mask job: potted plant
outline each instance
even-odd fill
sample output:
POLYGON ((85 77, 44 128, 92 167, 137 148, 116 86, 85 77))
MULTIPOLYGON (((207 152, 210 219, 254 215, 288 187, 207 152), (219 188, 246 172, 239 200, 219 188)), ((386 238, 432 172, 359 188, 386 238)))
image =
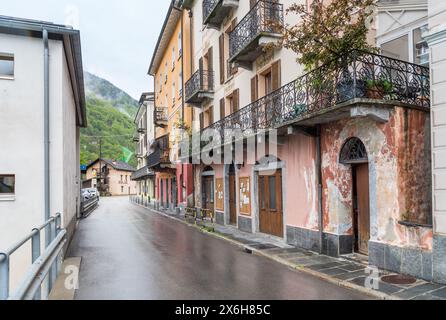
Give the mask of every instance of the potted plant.
POLYGON ((393 88, 392 84, 389 80, 381 78, 382 79, 369 79, 365 80, 366 86, 366 97, 370 99, 384 99, 385 96, 388 95, 392 94, 393 88))

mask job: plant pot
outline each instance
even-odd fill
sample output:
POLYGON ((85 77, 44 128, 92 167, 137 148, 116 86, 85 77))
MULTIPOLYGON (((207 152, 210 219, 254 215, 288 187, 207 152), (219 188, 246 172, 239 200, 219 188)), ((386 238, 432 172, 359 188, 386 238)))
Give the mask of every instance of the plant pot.
POLYGON ((367 88, 366 94, 367 98, 372 99, 382 100, 384 97, 384 91, 383 89, 379 87, 373 86, 374 87, 367 88))

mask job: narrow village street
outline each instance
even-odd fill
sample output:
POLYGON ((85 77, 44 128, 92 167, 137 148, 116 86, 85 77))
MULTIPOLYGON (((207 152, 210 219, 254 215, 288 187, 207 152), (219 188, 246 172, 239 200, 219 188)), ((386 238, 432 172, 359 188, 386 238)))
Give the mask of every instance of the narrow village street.
POLYGON ((214 238, 200 232, 196 229, 131 204, 127 197, 101 198, 100 207, 88 218, 81 221, 68 253, 72 257, 82 257, 79 289, 76 294, 77 300, 101 299, 266 299, 370 299, 370 297, 326 282, 306 274, 296 272, 268 259, 248 254, 223 240, 214 238))

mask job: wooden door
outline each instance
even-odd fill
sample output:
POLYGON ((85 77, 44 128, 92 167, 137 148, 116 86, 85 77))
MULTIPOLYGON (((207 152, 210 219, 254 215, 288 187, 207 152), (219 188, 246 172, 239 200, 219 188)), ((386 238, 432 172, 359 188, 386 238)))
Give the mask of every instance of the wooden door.
POLYGON ((235 175, 230 175, 229 178, 229 199, 230 219, 230 224, 232 225, 236 225, 237 223, 237 216, 236 207, 237 203, 236 198, 236 186, 235 175))
POLYGON ((369 183, 369 173, 368 164, 362 164, 355 167, 356 175, 357 220, 357 232, 356 237, 357 245, 359 253, 368 254, 368 243, 370 239, 370 212, 369 183))
POLYGON ((282 192, 282 177, 281 170, 277 170, 274 174, 266 175, 259 175, 258 196, 259 200, 260 228, 260 232, 266 233, 280 237, 283 237, 283 215, 282 192))
POLYGON ((203 208, 209 210, 214 211, 214 178, 213 176, 209 176, 207 177, 203 177, 203 208))

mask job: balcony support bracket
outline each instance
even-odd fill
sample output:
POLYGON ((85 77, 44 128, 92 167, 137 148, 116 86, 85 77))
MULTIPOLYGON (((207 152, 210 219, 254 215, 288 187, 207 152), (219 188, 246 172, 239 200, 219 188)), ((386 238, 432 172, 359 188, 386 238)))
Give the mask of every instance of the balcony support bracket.
POLYGON ((368 106, 358 106, 350 109, 351 116, 352 118, 365 117, 369 117, 373 119, 378 122, 384 123, 389 121, 390 117, 390 113, 389 108, 385 107, 384 108, 380 107, 368 106))

